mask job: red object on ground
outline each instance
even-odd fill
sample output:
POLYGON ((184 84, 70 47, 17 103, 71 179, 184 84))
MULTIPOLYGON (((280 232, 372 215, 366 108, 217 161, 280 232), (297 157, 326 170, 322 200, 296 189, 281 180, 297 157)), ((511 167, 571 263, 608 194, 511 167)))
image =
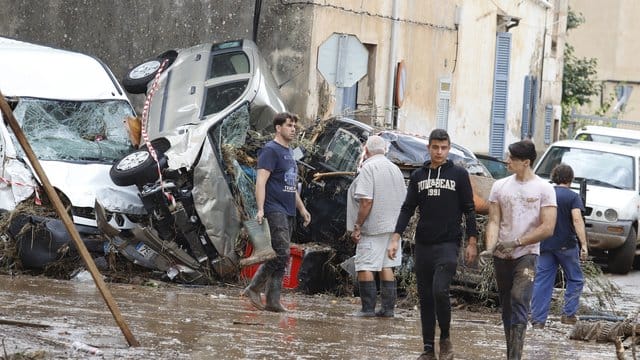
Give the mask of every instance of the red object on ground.
MULTIPOLYGON (((304 254, 304 249, 300 246, 296 244, 291 244, 290 249, 290 258, 287 265, 283 279, 283 288, 291 289, 295 289, 299 286, 298 274, 304 254)), ((260 264, 254 264, 241 269, 240 277, 244 279, 252 279, 256 272, 260 264)), ((248 244, 245 253, 245 257, 249 257, 253 251, 251 244, 248 244)))

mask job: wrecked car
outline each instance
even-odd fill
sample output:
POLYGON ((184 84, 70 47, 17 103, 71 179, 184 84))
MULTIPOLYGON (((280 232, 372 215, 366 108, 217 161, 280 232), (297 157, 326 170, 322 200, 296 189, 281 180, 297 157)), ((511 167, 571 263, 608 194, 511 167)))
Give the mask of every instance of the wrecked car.
POLYGON ((107 199, 99 197, 96 204, 99 226, 120 253, 137 264, 164 272, 168 278, 190 283, 209 283, 216 278, 237 275, 240 254, 238 242, 244 233, 243 225, 255 216, 254 181, 257 152, 268 139, 264 136, 272 131, 273 115, 285 110, 274 79, 255 45, 247 39, 216 44, 202 44, 186 49, 172 50, 134 67, 122 82, 129 92, 139 92, 145 88, 151 93, 148 121, 142 128, 154 140, 144 143, 140 149, 121 158, 112 167, 110 175, 114 183, 123 186, 136 186, 140 198, 134 203, 144 209, 145 215, 129 229, 116 229, 109 225, 102 204, 107 199))
MULTIPOLYGON (((98 235, 94 209, 96 192, 100 191, 106 194, 116 188, 121 195, 118 199, 109 198, 102 204, 109 215, 107 220, 116 228, 128 227, 128 216, 112 217, 113 212, 141 215, 141 209, 129 205, 136 196, 135 187, 120 188, 109 179, 110 166, 133 149, 123 121, 135 115, 127 96, 107 66, 98 59, 79 53, 0 37, 0 89, 52 185, 57 191, 83 238, 98 235)), ((41 197, 40 182, 13 132, 6 124, 6 118, 0 124, 0 210, 11 211, 28 201, 39 202, 41 197)), ((42 267, 50 259, 55 259, 60 245, 72 241, 51 210, 52 217, 27 216, 11 224, 9 234, 17 237, 19 253, 24 267, 42 267), (36 236, 38 231, 26 234, 20 230, 28 224, 44 224, 45 233, 51 236, 36 236)))

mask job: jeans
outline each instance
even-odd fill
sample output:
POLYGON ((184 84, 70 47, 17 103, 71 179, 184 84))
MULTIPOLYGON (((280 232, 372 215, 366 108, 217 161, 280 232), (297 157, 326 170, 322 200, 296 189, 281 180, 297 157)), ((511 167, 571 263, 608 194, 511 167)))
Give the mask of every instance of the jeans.
POLYGON ((271 244, 273 249, 276 253, 276 258, 265 262, 260 266, 263 266, 266 274, 276 278, 283 278, 290 255, 290 241, 293 231, 296 217, 290 216, 284 213, 274 212, 265 214, 269 224, 271 239, 271 244))
POLYGON ((451 317, 451 307, 449 295, 449 288, 456 271, 458 252, 458 244, 454 242, 425 245, 416 243, 415 250, 415 264, 417 287, 420 305, 420 312, 423 340, 423 344, 433 346, 435 336, 435 325, 437 319, 441 332, 440 338, 445 339, 449 337, 451 317))
POLYGON ((515 259, 503 259, 494 257, 494 266, 500 301, 502 308, 502 319, 505 330, 510 329, 512 325, 527 325, 534 280, 535 276, 536 262, 538 255, 533 254, 529 254, 515 259))
POLYGON ((564 300, 563 314, 569 316, 575 315, 579 306, 579 299, 583 289, 584 279, 580 265, 579 254, 579 248, 576 246, 572 248, 541 252, 540 256, 538 260, 532 300, 531 306, 532 316, 532 322, 544 324, 546 322, 550 306, 558 265, 562 266, 566 279, 566 288, 564 300))

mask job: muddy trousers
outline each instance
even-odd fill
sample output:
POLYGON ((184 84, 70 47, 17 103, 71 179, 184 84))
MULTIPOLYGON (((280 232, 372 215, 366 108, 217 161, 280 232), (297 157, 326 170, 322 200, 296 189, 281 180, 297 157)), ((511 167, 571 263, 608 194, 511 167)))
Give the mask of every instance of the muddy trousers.
POLYGON ((449 337, 451 317, 451 307, 449 295, 449 288, 456 271, 458 251, 458 244, 453 241, 444 243, 427 245, 415 244, 415 265, 418 295, 420 304, 420 312, 424 351, 433 350, 435 336, 436 319, 440 329, 440 340, 445 339, 449 337))
POLYGON ((536 262, 538 256, 533 254, 529 254, 516 259, 502 259, 494 257, 494 267, 500 302, 502 309, 502 318, 507 345, 507 349, 508 359, 521 359, 529 313, 535 275, 536 262))
POLYGON ((290 240, 294 227, 295 221, 295 217, 275 212, 277 213, 267 213, 265 216, 269 223, 272 247, 276 253, 276 258, 268 261, 260 265, 249 286, 253 290, 257 292, 265 291, 267 309, 280 309, 280 295, 282 286, 282 282, 290 255, 290 240))

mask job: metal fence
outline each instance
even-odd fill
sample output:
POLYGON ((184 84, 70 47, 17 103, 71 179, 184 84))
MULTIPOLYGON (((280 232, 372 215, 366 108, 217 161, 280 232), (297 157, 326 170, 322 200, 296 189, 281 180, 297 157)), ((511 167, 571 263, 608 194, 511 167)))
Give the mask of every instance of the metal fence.
POLYGON ((570 140, 579 128, 589 125, 594 125, 635 130, 640 130, 640 120, 623 120, 612 117, 604 117, 593 115, 584 115, 573 112, 571 113, 567 130, 567 136, 570 140))

